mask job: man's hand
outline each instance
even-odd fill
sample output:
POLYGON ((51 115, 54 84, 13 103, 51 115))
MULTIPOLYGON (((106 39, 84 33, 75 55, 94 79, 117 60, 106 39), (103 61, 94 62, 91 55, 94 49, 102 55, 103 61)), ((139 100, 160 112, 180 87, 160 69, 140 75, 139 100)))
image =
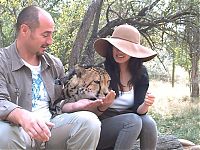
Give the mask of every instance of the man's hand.
POLYGON ((77 102, 71 103, 67 103, 63 106, 62 111, 65 112, 73 112, 78 111, 85 110, 93 112, 96 112, 97 107, 102 108, 102 110, 105 109, 107 109, 112 103, 115 98, 115 92, 111 90, 106 96, 105 98, 95 100, 94 102, 94 100, 84 99, 78 100, 77 102))
POLYGON ((67 103, 62 107, 62 111, 65 112, 73 112, 77 111, 86 110, 94 112, 94 111, 98 105, 99 106, 102 102, 102 100, 100 99, 93 101, 95 100, 84 99, 80 99, 82 100, 77 100, 79 101, 71 103, 67 103))
POLYGON ((101 104, 102 104, 102 100, 101 99, 93 100, 86 99, 82 99, 78 101, 73 104, 73 110, 85 110, 92 111, 98 106, 101 104))
POLYGON ((16 108, 8 115, 7 120, 8 120, 16 124, 21 125, 21 126, 28 134, 31 138, 38 140, 43 142, 48 141, 51 136, 50 128, 54 126, 54 124, 50 122, 47 122, 43 121, 40 119, 35 118, 32 113, 24 109, 18 108, 16 108))

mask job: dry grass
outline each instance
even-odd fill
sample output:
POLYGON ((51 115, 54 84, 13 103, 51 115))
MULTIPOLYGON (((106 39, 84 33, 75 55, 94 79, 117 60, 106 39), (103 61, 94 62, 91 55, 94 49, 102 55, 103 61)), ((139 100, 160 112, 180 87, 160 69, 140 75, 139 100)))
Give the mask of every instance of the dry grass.
POLYGON ((177 84, 176 83, 174 88, 171 87, 170 83, 159 81, 151 81, 150 84, 149 91, 155 95, 156 96, 156 100, 149 113, 153 114, 152 115, 156 120, 158 125, 158 129, 161 134, 171 134, 175 135, 179 138, 184 138, 189 140, 197 144, 200 144, 200 99, 192 100, 190 98, 190 94, 189 87, 182 83, 177 84))

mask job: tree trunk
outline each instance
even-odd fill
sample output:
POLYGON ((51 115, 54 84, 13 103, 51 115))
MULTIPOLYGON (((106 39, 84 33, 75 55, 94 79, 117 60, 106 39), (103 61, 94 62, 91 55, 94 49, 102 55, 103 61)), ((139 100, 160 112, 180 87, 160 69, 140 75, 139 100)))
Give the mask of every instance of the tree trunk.
POLYGON ((199 98, 199 67, 200 49, 200 38, 199 36, 200 32, 199 27, 192 24, 192 21, 189 21, 186 27, 187 38, 187 42, 189 46, 189 54, 191 62, 192 67, 191 65, 190 76, 190 87, 191 91, 190 92, 190 96, 193 98, 199 98))
POLYGON ((199 96, 199 67, 198 69, 199 65, 200 49, 200 39, 199 35, 200 33, 199 28, 195 27, 192 27, 191 30, 191 35, 193 35, 193 41, 191 41, 191 43, 189 47, 190 49, 191 65, 192 63, 191 70, 191 94, 190 96, 194 98, 198 98, 199 96))
POLYGON ((85 41, 86 41, 89 30, 91 25, 94 18, 95 13, 97 9, 97 4, 99 3, 95 0, 93 0, 87 11, 88 12, 86 12, 80 27, 78 32, 74 43, 72 49, 69 59, 69 69, 73 68, 74 65, 78 63, 79 63, 79 61, 82 49, 83 49, 85 41))
POLYGON ((2 21, 0 19, 0 48, 4 47, 3 46, 3 38, 2 25, 2 21))
POLYGON ((171 81, 172 83, 172 87, 174 87, 175 81, 175 66, 176 68, 175 61, 175 52, 173 50, 173 56, 172 69, 172 81, 171 81))
POLYGON ((96 13, 93 25, 93 28, 92 33, 89 39, 85 49, 83 52, 81 63, 82 64, 93 65, 94 63, 94 56, 95 52, 93 46, 94 42, 97 37, 98 28, 101 11, 101 9, 103 2, 103 0, 100 0, 96 2, 98 3, 98 4, 96 13))
MULTIPOLYGON (((194 27, 193 33, 194 37, 197 40, 194 40, 194 46, 191 46, 191 48, 193 48, 191 52, 192 59, 191 60, 192 65, 191 72, 191 87, 192 85, 191 97, 195 98, 199 98, 199 81, 200 83, 199 76, 199 67, 200 51, 200 36, 199 38, 200 31, 199 27, 194 27)), ((198 17, 198 23, 200 23, 200 21, 198 17)), ((198 15, 199 17, 200 17, 200 15, 198 15)))
POLYGON ((199 70, 198 66, 199 58, 197 54, 195 52, 192 56, 191 62, 192 61, 191 76, 191 97, 199 97, 199 77, 198 72, 199 74, 198 68, 199 70))

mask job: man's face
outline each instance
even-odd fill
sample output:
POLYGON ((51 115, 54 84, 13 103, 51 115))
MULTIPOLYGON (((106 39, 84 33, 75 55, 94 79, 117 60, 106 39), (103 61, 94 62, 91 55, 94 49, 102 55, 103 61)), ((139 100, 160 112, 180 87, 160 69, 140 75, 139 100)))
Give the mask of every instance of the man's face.
POLYGON ((27 38, 27 45, 28 51, 39 56, 44 54, 45 51, 48 46, 49 46, 53 43, 53 39, 52 37, 54 30, 54 23, 53 19, 49 16, 43 15, 39 15, 39 20, 40 24, 37 28, 32 30, 30 29, 31 32, 27 38))

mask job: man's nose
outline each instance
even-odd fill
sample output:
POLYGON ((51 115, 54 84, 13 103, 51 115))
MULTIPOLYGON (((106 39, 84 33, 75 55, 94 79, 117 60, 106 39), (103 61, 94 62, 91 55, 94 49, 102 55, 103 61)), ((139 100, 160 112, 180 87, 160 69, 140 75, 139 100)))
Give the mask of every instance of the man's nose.
POLYGON ((53 37, 51 36, 49 36, 47 40, 47 44, 49 45, 53 44, 53 37))

